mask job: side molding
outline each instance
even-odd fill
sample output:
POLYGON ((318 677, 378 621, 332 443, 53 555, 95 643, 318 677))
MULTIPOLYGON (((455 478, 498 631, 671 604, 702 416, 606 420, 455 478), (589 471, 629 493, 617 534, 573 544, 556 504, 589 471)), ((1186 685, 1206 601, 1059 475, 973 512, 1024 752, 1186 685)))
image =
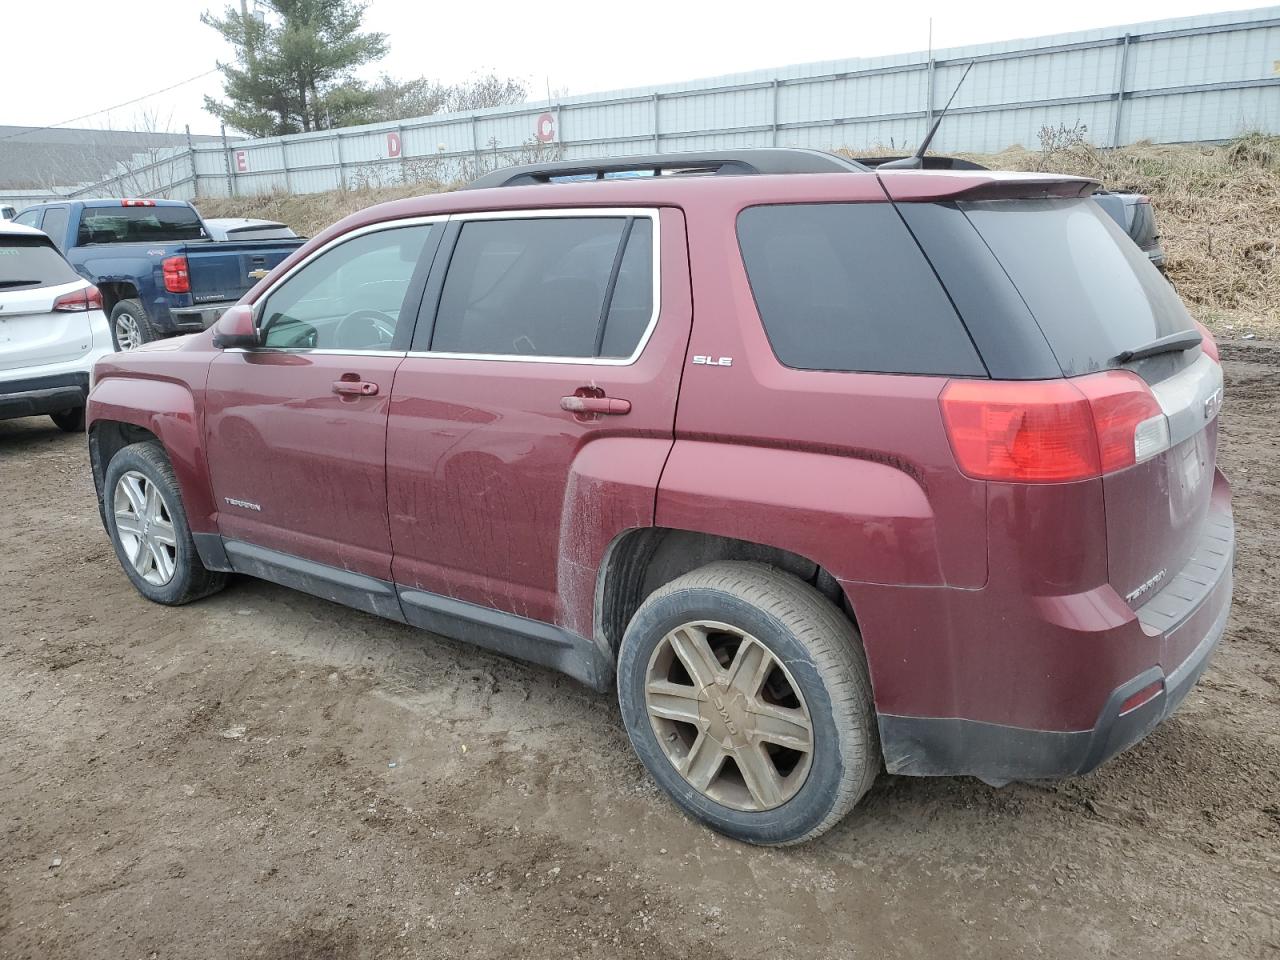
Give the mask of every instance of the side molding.
POLYGON ((558 670, 601 692, 608 690, 612 673, 612 664, 592 641, 560 627, 486 607, 420 590, 396 586, 406 621, 412 625, 510 656, 558 670))
POLYGON ((400 622, 405 621, 392 583, 237 540, 223 540, 223 549, 233 571, 277 583, 370 613, 400 622))

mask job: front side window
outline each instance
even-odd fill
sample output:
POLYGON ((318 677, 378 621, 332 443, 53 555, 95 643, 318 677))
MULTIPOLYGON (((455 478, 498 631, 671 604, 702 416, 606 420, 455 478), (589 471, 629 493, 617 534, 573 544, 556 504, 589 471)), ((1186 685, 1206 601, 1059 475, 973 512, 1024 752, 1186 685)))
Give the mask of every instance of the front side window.
POLYGON ((654 310, 653 220, 647 217, 600 216, 481 220, 464 222, 448 268, 430 344, 431 352, 558 358, 627 358, 635 352, 651 322, 654 310))
POLYGON ((390 349, 401 319, 416 314, 416 302, 409 311, 402 308, 433 224, 421 224, 366 233, 332 247, 303 266, 268 295, 260 318, 265 347, 363 351, 390 349))

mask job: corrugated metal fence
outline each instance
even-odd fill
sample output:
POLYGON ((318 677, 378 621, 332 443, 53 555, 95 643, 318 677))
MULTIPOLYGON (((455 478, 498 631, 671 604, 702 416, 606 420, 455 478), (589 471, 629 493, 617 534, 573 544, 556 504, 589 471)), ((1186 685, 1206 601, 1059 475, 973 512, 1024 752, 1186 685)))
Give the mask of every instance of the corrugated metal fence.
POLYGON ((494 167, 539 157, 571 158, 772 145, 901 152, 918 143, 971 60, 976 62, 933 146, 938 151, 993 152, 1015 144, 1037 147, 1042 127, 1083 126, 1090 143, 1110 147, 1139 141, 1180 142, 1224 140, 1248 131, 1280 132, 1280 6, 1015 41, 887 57, 818 63, 651 88, 569 98, 546 105, 527 105, 181 150, 103 182, 76 190, 74 195, 165 195, 179 198, 321 191, 362 185, 467 178, 494 167))

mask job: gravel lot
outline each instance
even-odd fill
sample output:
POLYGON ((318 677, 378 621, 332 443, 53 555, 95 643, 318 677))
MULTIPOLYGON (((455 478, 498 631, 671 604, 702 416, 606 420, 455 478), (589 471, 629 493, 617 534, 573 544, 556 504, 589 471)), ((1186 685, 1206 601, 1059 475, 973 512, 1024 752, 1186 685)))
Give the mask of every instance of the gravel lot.
POLYGON ((1255 957, 1280 953, 1280 522, 1280 347, 1226 345, 1228 388, 1222 459, 1235 488, 1239 547, 1235 609, 1221 652, 1180 713, 1133 751, 1079 781, 992 789, 976 781, 882 777, 861 807, 822 840, 796 850, 756 850, 725 840, 689 822, 652 787, 629 748, 614 703, 561 677, 260 582, 240 580, 215 598, 174 610, 143 602, 118 568, 96 514, 83 439, 59 433, 46 419, 0 422, 0 934, 0 958, 145 958, 652 957, 1255 957))

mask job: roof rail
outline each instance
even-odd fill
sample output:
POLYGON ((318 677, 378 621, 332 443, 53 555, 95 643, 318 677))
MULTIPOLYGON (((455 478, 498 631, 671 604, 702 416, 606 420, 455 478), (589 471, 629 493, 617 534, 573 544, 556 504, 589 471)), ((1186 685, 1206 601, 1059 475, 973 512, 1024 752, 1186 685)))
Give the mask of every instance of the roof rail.
POLYGON ((484 175, 468 184, 465 190, 566 181, 616 179, 677 174, 738 175, 846 172, 866 172, 868 168, 858 162, 826 152, 801 148, 745 148, 747 149, 641 155, 603 159, 572 160, 506 167, 484 175))
MULTIPOLYGON (((951 170, 986 170, 991 169, 976 162, 960 158, 934 155, 927 155, 922 158, 922 169, 951 170)), ((907 158, 888 156, 886 157, 857 157, 856 162, 873 169, 888 163, 907 158)))

